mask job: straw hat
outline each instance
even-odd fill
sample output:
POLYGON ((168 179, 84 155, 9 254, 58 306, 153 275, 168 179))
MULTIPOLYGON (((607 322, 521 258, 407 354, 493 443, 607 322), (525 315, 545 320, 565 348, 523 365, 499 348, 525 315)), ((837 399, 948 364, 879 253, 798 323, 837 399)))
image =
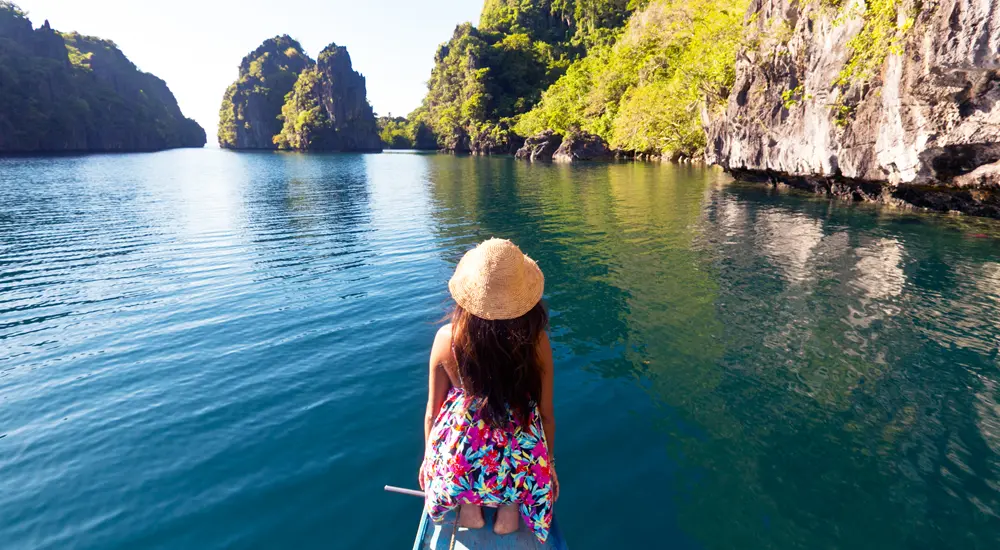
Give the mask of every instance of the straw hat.
POLYGON ((451 295, 460 306, 473 315, 488 320, 504 320, 517 318, 529 312, 541 299, 544 287, 544 277, 536 262, 524 254, 515 244, 508 240, 492 238, 466 253, 459 263, 448 285, 451 295))

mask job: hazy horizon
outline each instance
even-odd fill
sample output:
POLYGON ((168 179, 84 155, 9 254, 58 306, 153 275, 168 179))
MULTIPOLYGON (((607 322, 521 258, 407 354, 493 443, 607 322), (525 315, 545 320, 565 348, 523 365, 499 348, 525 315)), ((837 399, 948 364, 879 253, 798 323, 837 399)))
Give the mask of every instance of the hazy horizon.
POLYGON ((79 33, 112 40, 139 69, 165 80, 186 116, 194 119, 207 130, 209 147, 217 145, 216 132, 220 104, 225 88, 237 78, 240 60, 268 38, 286 33, 299 41, 313 59, 331 41, 348 48, 355 69, 366 77, 368 98, 377 114, 406 115, 419 105, 424 95, 437 46, 449 39, 456 25, 477 20, 484 0, 432 0, 418 4, 397 0, 368 2, 289 0, 277 6, 260 0, 237 2, 233 0, 209 1, 179 0, 170 4, 145 4, 119 0, 14 0, 26 12, 36 28, 46 20, 58 31, 79 33))

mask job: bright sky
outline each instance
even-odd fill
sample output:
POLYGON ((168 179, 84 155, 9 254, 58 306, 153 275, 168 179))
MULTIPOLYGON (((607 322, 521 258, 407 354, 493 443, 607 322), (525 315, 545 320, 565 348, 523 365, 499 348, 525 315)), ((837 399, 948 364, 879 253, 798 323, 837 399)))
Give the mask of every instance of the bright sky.
POLYGON ((240 60, 267 38, 285 33, 299 40, 312 59, 331 41, 348 48, 355 68, 366 77, 369 100, 378 114, 406 115, 421 103, 437 46, 449 39, 457 23, 477 21, 484 0, 179 0, 161 1, 135 0, 14 0, 27 14, 37 28, 47 18, 54 29, 65 32, 74 31, 113 40, 134 64, 166 81, 185 115, 195 119, 207 130, 209 145, 214 145, 220 100, 227 86, 236 79, 240 60))

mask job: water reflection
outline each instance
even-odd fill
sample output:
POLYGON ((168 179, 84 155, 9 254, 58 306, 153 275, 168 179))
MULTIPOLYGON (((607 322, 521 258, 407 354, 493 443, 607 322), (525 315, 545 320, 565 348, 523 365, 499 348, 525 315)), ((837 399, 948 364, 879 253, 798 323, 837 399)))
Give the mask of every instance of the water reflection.
POLYGON ((978 319, 998 313, 975 284, 962 284, 964 280, 986 281, 982 256, 971 252, 942 254, 939 246, 965 248, 960 234, 929 222, 914 225, 889 217, 875 223, 868 213, 803 199, 780 203, 764 193, 737 188, 716 188, 706 204, 704 249, 717 272, 720 286, 719 310, 726 329, 725 377, 715 392, 726 401, 725 409, 693 411, 698 425, 721 424, 720 416, 730 415, 741 429, 724 432, 712 429, 707 440, 689 440, 684 448, 689 475, 700 475, 689 497, 701 505, 681 508, 708 547, 811 548, 818 539, 832 547, 893 548, 912 540, 928 547, 987 547, 998 537, 996 452, 990 448, 995 382, 996 326, 987 327, 978 319), (729 517, 724 528, 703 522, 704 517, 729 517), (986 353, 957 353, 956 345, 986 353), (940 242, 927 243, 923 236, 934 233, 940 242), (959 284, 941 287, 942 276, 959 284), (971 268, 977 276, 963 276, 971 268))
POLYGON ((814 272, 809 263, 813 256, 813 252, 823 239, 822 221, 803 216, 791 214, 778 209, 770 209, 761 212, 756 222, 761 248, 769 259, 778 267, 789 282, 796 283, 803 281, 814 272))

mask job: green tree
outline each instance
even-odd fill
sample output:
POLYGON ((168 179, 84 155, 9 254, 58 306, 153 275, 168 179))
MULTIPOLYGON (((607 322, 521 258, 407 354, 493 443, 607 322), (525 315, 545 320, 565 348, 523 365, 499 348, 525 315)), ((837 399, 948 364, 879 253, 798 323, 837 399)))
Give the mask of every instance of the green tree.
POLYGON ((703 104, 712 109, 722 106, 735 77, 735 56, 743 35, 742 19, 748 0, 652 0, 633 16, 614 45, 593 47, 588 56, 575 62, 560 79, 545 92, 536 107, 520 118, 515 130, 525 136, 546 129, 566 132, 576 126, 605 138, 613 147, 644 152, 696 155, 704 148, 704 137, 699 113, 703 104))
POLYGON ((389 116, 379 117, 377 121, 380 137, 385 148, 394 149, 409 149, 413 148, 413 139, 410 135, 410 130, 408 122, 404 117, 392 117, 391 114, 389 116))
POLYGON ((457 27, 451 39, 438 49, 426 96, 420 108, 408 117, 411 121, 420 121, 434 132, 439 147, 460 151, 475 148, 480 139, 493 139, 507 135, 518 117, 533 108, 541 98, 542 92, 560 78, 573 61, 586 54, 588 48, 613 41, 632 8, 628 0, 488 0, 483 8, 479 29, 468 23, 457 27))

